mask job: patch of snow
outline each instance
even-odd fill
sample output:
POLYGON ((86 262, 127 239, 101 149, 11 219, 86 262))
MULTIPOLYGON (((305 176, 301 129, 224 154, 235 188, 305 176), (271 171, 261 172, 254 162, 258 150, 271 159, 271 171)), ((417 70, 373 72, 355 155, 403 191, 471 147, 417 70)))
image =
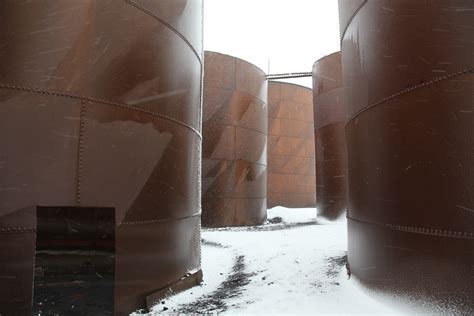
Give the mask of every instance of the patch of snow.
POLYGON ((316 221, 317 212, 315 208, 288 208, 280 206, 267 210, 267 217, 269 221, 275 218, 280 217, 284 223, 296 223, 316 221))
POLYGON ((150 314, 161 313, 166 306, 166 312, 242 314, 319 314, 323 313, 340 314, 392 314, 401 312, 380 301, 374 299, 359 287, 353 279, 348 279, 346 270, 347 232, 345 221, 333 222, 322 224, 320 220, 316 221, 316 209, 291 209, 276 207, 268 211, 269 220, 279 216, 283 222, 279 224, 264 225, 271 229, 239 228, 228 228, 224 230, 203 229, 202 264, 205 282, 202 286, 193 288, 165 300, 165 304, 157 305, 150 314))

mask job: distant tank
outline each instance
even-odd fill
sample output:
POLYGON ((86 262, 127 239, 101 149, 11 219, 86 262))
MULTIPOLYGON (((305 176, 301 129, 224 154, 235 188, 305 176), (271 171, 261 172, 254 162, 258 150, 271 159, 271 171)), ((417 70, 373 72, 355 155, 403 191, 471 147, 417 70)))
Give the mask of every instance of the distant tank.
POLYGON ((8 0, 0 4, 0 298, 0 315, 30 315, 34 313, 110 313, 124 315, 152 304, 171 288, 177 291, 200 282, 200 175, 201 139, 200 126, 202 58, 202 1, 155 1, 129 0, 28 2, 8 0))
POLYGON ((267 83, 265 73, 255 66, 243 60, 230 56, 214 52, 205 52, 205 65, 203 111, 203 150, 202 173, 202 225, 208 227, 238 226, 257 225, 261 224, 266 220, 267 202, 267 127, 268 118, 267 97, 267 83))
POLYGON ((368 284, 380 286, 385 291, 391 289, 413 301, 422 300, 425 305, 433 303, 442 307, 457 308, 456 313, 469 314, 474 310, 474 189, 474 43, 473 39, 474 19, 474 2, 469 0, 443 1, 419 1, 387 0, 367 1, 339 0, 342 41, 342 57, 343 79, 346 93, 349 194, 348 218, 349 262, 352 273, 368 284))
POLYGON ((343 98, 342 74, 340 53, 336 52, 320 59, 313 66, 313 95, 314 117, 314 133, 316 152, 316 170, 317 204, 318 216, 331 220, 335 220, 345 216, 347 207, 347 152, 344 128, 345 128, 345 112, 343 98))
POLYGON ((316 202, 314 146, 312 96, 312 92, 310 88, 284 82, 270 81, 268 85, 268 114, 269 118, 268 127, 269 138, 268 145, 268 207, 280 206, 296 208, 307 207, 315 207, 316 202))

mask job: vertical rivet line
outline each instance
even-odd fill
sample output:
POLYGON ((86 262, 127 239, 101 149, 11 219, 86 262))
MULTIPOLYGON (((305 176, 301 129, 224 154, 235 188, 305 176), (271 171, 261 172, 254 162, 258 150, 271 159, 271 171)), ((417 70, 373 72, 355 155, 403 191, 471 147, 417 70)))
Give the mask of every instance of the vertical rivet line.
POLYGON ((81 186, 83 167, 83 157, 85 144, 84 139, 85 127, 85 123, 86 107, 84 101, 81 102, 80 113, 79 135, 78 142, 78 155, 77 159, 76 190, 76 204, 79 205, 81 204, 81 186))

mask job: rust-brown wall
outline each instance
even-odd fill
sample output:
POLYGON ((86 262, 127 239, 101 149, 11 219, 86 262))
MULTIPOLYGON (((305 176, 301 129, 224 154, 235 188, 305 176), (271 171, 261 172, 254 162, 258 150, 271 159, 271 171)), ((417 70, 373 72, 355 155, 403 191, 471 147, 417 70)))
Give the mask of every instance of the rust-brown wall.
POLYGON ((188 272, 200 269, 200 146, 200 87, 202 56, 202 4, 201 0, 165 1, 128 0, 124 1, 41 1, 25 2, 7 0, 0 3, 0 253, 1 272, 0 285, 0 314, 29 314, 35 249, 36 206, 69 206, 114 207, 116 220, 115 314, 126 314, 145 305, 145 296, 183 278, 188 272))
POLYGON ((252 64, 234 57, 214 52, 205 52, 205 64, 203 112, 202 206, 203 210, 202 221, 203 225, 213 227, 254 225, 261 224, 266 220, 267 194, 267 126, 268 119, 267 102, 267 83, 264 72, 252 64))
POLYGON ((303 207, 314 207, 316 203, 315 168, 314 130, 312 103, 312 91, 308 88, 292 84, 272 81, 268 85, 268 133, 269 137, 268 148, 268 206, 303 207))
POLYGON ((345 111, 343 101, 343 94, 341 60, 340 52, 336 52, 316 61, 313 67, 313 94, 314 116, 314 131, 316 154, 317 211, 318 215, 332 220, 337 219, 344 215, 346 211, 347 191, 347 153, 344 129, 345 123, 345 111))
POLYGON ((339 0, 341 21, 343 78, 346 89, 348 121, 346 127, 349 169, 349 207, 348 212, 349 262, 352 272, 365 280, 384 280, 391 285, 399 284, 404 288, 401 292, 418 287, 418 292, 427 292, 439 303, 450 301, 472 313, 474 298, 473 283, 474 267, 474 47, 473 35, 474 23, 474 2, 469 0, 432 1, 378 0, 361 1, 339 0))

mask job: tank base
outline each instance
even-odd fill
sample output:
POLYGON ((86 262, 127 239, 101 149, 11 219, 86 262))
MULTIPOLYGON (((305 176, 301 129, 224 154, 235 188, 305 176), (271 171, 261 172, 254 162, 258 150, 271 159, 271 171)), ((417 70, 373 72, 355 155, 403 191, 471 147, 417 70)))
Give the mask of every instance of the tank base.
POLYGON ((465 237, 443 236, 430 233, 432 230, 421 228, 394 226, 364 222, 348 218, 348 235, 350 236, 348 244, 349 255, 348 257, 351 274, 356 276, 364 286, 377 293, 390 295, 391 301, 396 300, 407 304, 408 308, 423 309, 419 312, 434 312, 468 314, 474 310, 474 289, 472 285, 474 281, 474 239, 470 236, 465 237))
POLYGON ((176 294, 192 287, 198 285, 202 282, 203 276, 202 270, 200 270, 184 277, 180 280, 164 288, 159 290, 152 294, 146 297, 146 304, 148 309, 151 310, 153 306, 157 304, 164 298, 172 294, 176 294))

